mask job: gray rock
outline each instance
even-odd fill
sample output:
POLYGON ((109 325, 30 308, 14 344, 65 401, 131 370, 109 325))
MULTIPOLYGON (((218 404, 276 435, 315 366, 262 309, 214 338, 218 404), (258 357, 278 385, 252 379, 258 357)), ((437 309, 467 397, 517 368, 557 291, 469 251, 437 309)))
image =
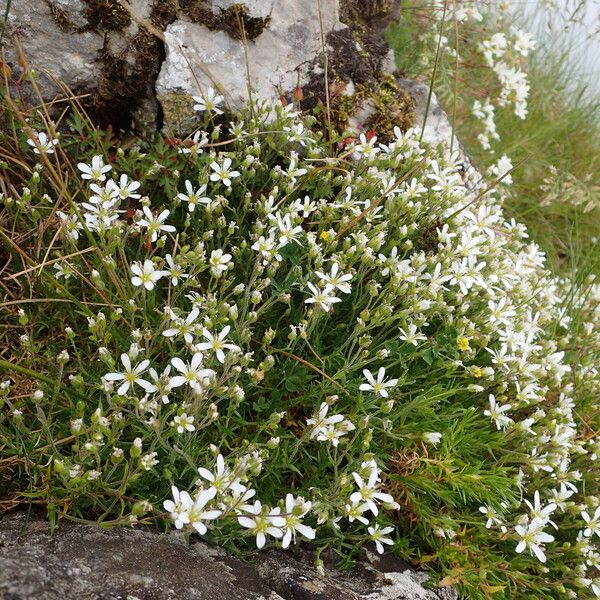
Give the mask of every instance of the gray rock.
MULTIPOLYGON (((452 138, 452 124, 448 116, 439 103, 434 92, 432 94, 429 109, 427 112, 427 101, 429 93, 429 86, 421 82, 402 78, 397 78, 398 85, 414 98, 416 106, 415 109, 415 125, 425 128, 424 135, 424 139, 433 144, 444 143, 450 145, 452 138)), ((455 137, 454 146, 458 143, 455 137)))
MULTIPOLYGON (((192 117, 191 104, 187 115, 173 109, 174 104, 179 110, 182 95, 188 97, 198 95, 209 86, 219 89, 232 110, 241 108, 248 99, 250 86, 254 99, 271 101, 279 91, 291 91, 298 84, 303 85, 309 81, 309 70, 315 57, 322 52, 324 38, 330 31, 346 28, 339 20, 338 0, 279 0, 275 2, 251 2, 246 4, 250 14, 264 15, 265 11, 256 6, 268 6, 270 18, 264 30, 253 40, 246 44, 222 31, 212 31, 204 25, 179 19, 167 27, 165 34, 166 57, 156 83, 157 97, 163 107, 167 127, 180 127, 180 121, 192 117)), ((213 8, 224 8, 231 4, 226 0, 215 0, 213 8)))
MULTIPOLYGON (((192 97, 208 87, 215 87, 223 94, 230 109, 235 110, 244 105, 251 87, 253 97, 259 100, 273 100, 281 93, 288 95, 300 84, 304 93, 303 108, 311 108, 324 100, 325 74, 323 56, 327 54, 329 82, 344 82, 348 90, 370 83, 380 73, 394 69, 383 31, 400 4, 396 0, 318 0, 204 0, 198 3, 180 3, 169 0, 57 0, 12 1, 5 49, 13 80, 19 80, 23 67, 19 47, 30 66, 38 73, 37 86, 43 100, 52 101, 64 93, 62 85, 83 96, 83 105, 100 124, 127 128, 134 119, 138 125, 154 126, 162 115, 168 132, 186 133, 198 125, 199 115, 194 112, 192 97), (230 9, 241 3, 251 38, 245 43, 239 39, 230 9)), ((26 81, 15 92, 30 100, 32 105, 39 104, 38 90, 26 81)), ((0 11, 4 11, 8 0, 0 0, 0 11)))
POLYGON ((297 551, 294 555, 278 551, 266 551, 254 556, 254 562, 244 562, 227 554, 223 550, 195 540, 187 546, 181 533, 162 534, 142 529, 108 529, 62 522, 53 537, 49 535, 47 522, 36 517, 28 518, 23 514, 15 514, 0 521, 0 599, 9 600, 222 600, 454 600, 456 595, 447 595, 447 591, 436 592, 424 588, 425 574, 414 571, 401 561, 390 556, 376 557, 369 552, 352 572, 342 573, 326 562, 325 573, 319 573, 312 565, 313 557, 309 552, 297 551))
MULTIPOLYGON (((72 89, 92 88, 100 73, 100 66, 97 61, 99 53, 104 43, 102 36, 90 31, 83 31, 88 22, 84 14, 85 4, 80 0, 61 0, 51 3, 44 0, 29 0, 25 2, 11 2, 8 20, 8 35, 14 35, 26 59, 32 68, 38 72, 37 84, 44 99, 50 100, 61 91, 57 81, 61 82, 72 89)), ((19 50, 16 44, 8 42, 5 49, 8 64, 12 66, 18 76, 21 63, 19 50)), ((0 0, 0 13, 4 15, 8 0, 0 0)))

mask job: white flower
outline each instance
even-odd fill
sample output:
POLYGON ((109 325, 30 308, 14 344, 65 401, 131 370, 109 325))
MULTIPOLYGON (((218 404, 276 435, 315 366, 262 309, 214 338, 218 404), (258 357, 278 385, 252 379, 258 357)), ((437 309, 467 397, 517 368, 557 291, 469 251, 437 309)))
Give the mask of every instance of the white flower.
POLYGON ((54 275, 57 280, 63 278, 66 280, 70 278, 73 274, 72 268, 68 263, 64 262, 54 263, 54 268, 56 271, 54 275))
POLYGON ((43 153, 50 154, 54 153, 54 147, 59 143, 59 139, 53 139, 49 138, 45 132, 38 132, 33 139, 29 138, 27 142, 33 149, 34 154, 41 154, 43 153))
POLYGON ((206 380, 210 380, 215 374, 214 370, 202 368, 202 361, 203 357, 202 353, 198 352, 193 355, 190 363, 186 363, 181 359, 177 357, 171 359, 171 363, 176 370, 182 374, 170 378, 169 385, 174 388, 179 387, 185 384, 189 385, 193 390, 200 391, 205 384, 206 380))
POLYGON ((554 541, 554 537, 542 531, 540 522, 535 520, 526 525, 516 525, 515 530, 521 539, 515 550, 518 553, 522 553, 526 548, 540 560, 540 562, 545 563, 546 559, 543 548, 543 544, 554 541))
POLYGON ((370 510, 369 506, 367 503, 356 501, 349 504, 345 505, 346 516, 347 516, 350 523, 356 520, 366 525, 369 523, 369 519, 363 515, 364 513, 370 510))
POLYGON ((596 508, 596 510, 592 518, 587 511, 582 511, 581 516, 586 523, 586 527, 584 530, 584 535, 587 537, 591 537, 594 533, 600 537, 600 506, 596 508))
POLYGON ((550 519, 550 515, 557 509, 557 505, 553 503, 548 504, 546 507, 542 507, 539 490, 536 490, 534 494, 534 502, 533 506, 526 498, 525 503, 529 508, 531 512, 530 516, 532 521, 538 521, 543 526, 549 523, 557 529, 559 528, 550 519))
POLYGON ((162 335, 166 337, 183 336, 185 341, 190 344, 193 342, 193 333, 195 332, 196 326, 194 323, 201 311, 195 306, 184 320, 178 318, 175 322, 175 326, 163 331, 162 335))
POLYGON ((219 334, 213 334, 209 331, 205 329, 203 335, 207 341, 196 344, 197 349, 201 351, 211 351, 215 353, 218 361, 223 364, 225 360, 225 355, 222 349, 226 349, 234 351, 240 351, 240 347, 225 341, 230 330, 230 326, 226 326, 219 334))
POLYGON ((427 337, 423 334, 419 332, 417 326, 411 323, 408 327, 408 331, 406 331, 402 328, 399 328, 400 333, 399 338, 411 344, 416 347, 420 341, 426 341, 427 337))
POLYGON ((385 550, 383 544, 389 545, 393 545, 393 540, 385 536, 390 533, 394 532, 394 528, 390 526, 382 528, 377 524, 373 527, 368 527, 368 531, 370 535, 371 540, 375 542, 376 548, 379 554, 383 554, 385 550))
POLYGON ((179 147, 179 153, 186 154, 193 154, 197 155, 203 152, 203 147, 209 143, 207 131, 196 131, 193 136, 191 142, 187 142, 189 145, 179 147))
POLYGON ((424 441, 433 445, 436 446, 438 445, 442 437, 442 434, 438 432, 425 432, 424 434, 423 432, 423 437, 424 441))
POLYGON ((230 170, 232 159, 228 157, 225 157, 222 164, 215 161, 210 163, 210 167, 214 172, 210 176, 210 180, 214 182, 222 181, 226 187, 231 187, 231 179, 241 176, 239 172, 234 170, 230 170))
POLYGON ((331 443, 334 447, 338 445, 340 437, 355 429, 354 424, 339 414, 327 416, 329 408, 328 402, 323 402, 320 407, 318 412, 315 417, 307 419, 307 425, 312 426, 310 434, 311 439, 315 438, 319 441, 326 441, 331 443))
POLYGON ((494 508, 486 505, 487 506, 480 506, 479 511, 487 517, 486 528, 489 529, 493 526, 502 526, 503 522, 499 515, 494 508))
POLYGON ((177 286, 180 279, 188 279, 190 275, 184 273, 183 269, 180 265, 176 264, 171 254, 166 254, 165 259, 168 265, 168 269, 165 269, 165 273, 171 278, 171 283, 173 286, 177 286))
POLYGON ((188 416, 185 412, 180 415, 175 416, 173 419, 173 425, 175 426, 178 433, 183 433, 186 431, 191 432, 195 431, 195 427, 193 424, 194 420, 194 416, 188 416))
POLYGON ((172 490, 173 500, 166 500, 163 502, 163 506, 170 514, 170 518, 174 521, 176 529, 182 529, 184 525, 189 523, 190 521, 188 512, 192 506, 193 502, 188 492, 179 490, 176 486, 172 486, 172 490))
POLYGON ((190 180, 186 180, 185 183, 187 194, 181 193, 177 193, 177 198, 188 203, 188 211, 193 213, 197 204, 210 204, 211 198, 202 195, 205 194, 207 188, 206 184, 201 185, 199 189, 195 191, 190 180))
POLYGON ((341 292, 347 294, 351 294, 351 287, 347 282, 352 280, 352 274, 343 274, 339 273, 339 266, 337 262, 334 262, 328 275, 315 270, 315 274, 328 285, 330 285, 341 292))
POLYGON ((211 252, 209 263, 211 266, 211 274, 217 278, 221 276, 229 267, 232 263, 232 258, 231 254, 225 253, 222 249, 218 249, 211 252))
POLYGON ((156 458, 158 452, 152 452, 145 455, 140 458, 140 465, 144 470, 149 471, 160 462, 156 458))
POLYGON ((62 222, 62 225, 71 239, 75 240, 79 240, 79 231, 83 228, 76 214, 68 215, 61 211, 55 212, 62 222))
POLYGON ((508 404, 499 406, 497 403, 494 394, 489 394, 489 402, 490 408, 484 411, 484 415, 490 417, 490 419, 494 421, 498 430, 506 428, 511 422, 513 420, 504 414, 504 413, 512 407, 508 404))
POLYGON ((210 490, 213 489, 217 492, 222 493, 229 487, 233 486, 235 479, 234 475, 231 472, 226 466, 223 456, 220 454, 216 456, 215 467, 215 471, 214 473, 203 467, 198 467, 198 473, 211 484, 210 490))
POLYGON ((142 378, 141 375, 149 365, 149 360, 144 360, 135 366, 132 366, 130 358, 128 354, 122 353, 120 358, 124 368, 124 372, 113 372, 105 374, 104 379, 108 381, 123 381, 117 391, 118 395, 125 395, 129 389, 134 384, 140 385, 146 392, 150 393, 156 391, 156 386, 142 378))
POLYGON ((306 284, 313 296, 305 300, 305 304, 315 304, 320 307, 326 312, 330 311, 332 304, 339 302, 342 300, 332 295, 334 291, 334 286, 327 284, 323 290, 320 289, 310 282, 306 284))
POLYGON ((161 231, 170 232, 175 232, 176 228, 173 226, 164 224, 171 211, 164 209, 159 215, 155 216, 146 205, 142 209, 147 219, 142 219, 138 221, 138 225, 147 228, 148 234, 150 234, 152 243, 156 241, 161 231))
POLYGON ((214 520, 221 516, 222 511, 218 510, 206 510, 206 506, 216 495, 216 488, 209 488, 209 489, 198 492, 191 507, 188 508, 187 513, 189 523, 200 535, 204 535, 207 531, 207 528, 204 522, 214 520))
POLYGON ((109 165, 105 165, 102 156, 97 155, 92 158, 91 166, 84 163, 78 163, 78 168, 81 172, 81 178, 85 180, 99 181, 102 182, 106 180, 106 174, 113 168, 109 165))
POLYGON ((269 215, 270 220, 275 223, 275 227, 273 227, 269 230, 269 234, 279 235, 278 244, 279 249, 283 247, 292 241, 297 241, 296 238, 303 230, 301 225, 295 225, 292 221, 292 217, 289 213, 282 216, 279 211, 274 215, 269 215))
POLYGON ((296 212, 304 219, 306 219, 316 210, 317 206, 315 202, 307 195, 303 200, 297 199, 293 203, 291 208, 296 212))
POLYGON ((391 379, 385 382, 385 375, 386 371, 384 367, 381 367, 378 372, 376 381, 371 372, 367 369, 363 369, 363 374, 369 383, 360 384, 359 389, 361 391, 372 391, 385 398, 389 396, 386 388, 390 388, 396 386, 398 382, 398 379, 391 379))
POLYGON ((152 290, 155 286, 156 282, 162 278, 166 274, 165 271, 156 270, 154 263, 147 258, 142 265, 140 262, 134 262, 131 266, 131 270, 134 275, 131 280, 132 284, 137 287, 144 285, 146 290, 152 290))
POLYGON ((138 199, 142 196, 135 192, 141 185, 140 181, 130 180, 126 174, 121 174, 118 183, 112 180, 107 181, 106 188, 109 193, 113 194, 123 200, 129 198, 138 199))
POLYGON ((282 247, 275 239, 273 230, 271 231, 268 237, 260 236, 257 240, 251 247, 252 250, 258 251, 263 259, 263 264, 268 264, 268 262, 274 258, 278 261, 282 261, 282 257, 277 251, 282 247))
POLYGON ((296 531, 308 539, 315 539, 316 535, 314 529, 302 523, 301 520, 311 509, 312 503, 299 496, 295 498, 292 494, 288 493, 285 500, 285 514, 283 516, 285 520, 285 525, 283 529, 284 534, 282 541, 282 548, 287 550, 293 538, 295 542, 296 531))
POLYGON ((352 475, 359 489, 359 490, 351 494, 350 499, 351 502, 366 503, 373 515, 377 516, 379 511, 375 503, 375 500, 392 505, 396 505, 393 497, 389 494, 379 491, 379 470, 376 468, 371 470, 366 483, 359 473, 352 472, 352 475))
POLYGON ((224 97, 216 92, 214 88, 208 87, 204 93, 199 96, 193 96, 193 100, 197 103, 193 107, 193 109, 199 112, 205 112, 203 111, 213 112, 217 115, 223 114, 223 111, 218 108, 220 104, 224 101, 224 97))
POLYGON ((241 526, 250 530, 256 537, 256 544, 259 549, 265 545, 267 534, 279 539, 283 538, 283 533, 282 529, 285 525, 285 519, 279 514, 281 509, 277 508, 270 509, 266 506, 262 506, 261 502, 257 500, 253 505, 244 505, 244 510, 249 516, 238 516, 238 521, 241 526))

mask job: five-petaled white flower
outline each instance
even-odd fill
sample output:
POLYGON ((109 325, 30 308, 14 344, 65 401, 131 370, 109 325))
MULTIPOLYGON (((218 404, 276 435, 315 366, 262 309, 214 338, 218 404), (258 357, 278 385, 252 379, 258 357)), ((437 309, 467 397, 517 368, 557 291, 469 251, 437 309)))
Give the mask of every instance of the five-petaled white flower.
POLYGON ((372 373, 367 369, 363 369, 363 374, 369 383, 360 384, 359 389, 361 391, 372 391, 387 399, 388 395, 389 395, 386 388, 390 388, 396 386, 398 382, 398 379, 391 379, 387 381, 385 379, 385 375, 386 371, 384 367, 380 367, 377 375, 377 379, 375 379, 372 373))
POLYGON ((314 529, 302 523, 301 520, 310 510, 312 506, 312 502, 306 501, 303 497, 299 496, 295 498, 292 494, 288 493, 285 500, 285 514, 281 515, 285 518, 285 525, 283 529, 284 533, 282 541, 282 548, 287 550, 293 538, 294 542, 296 532, 311 540, 315 539, 316 534, 314 529))
POLYGON ((220 333, 216 334, 211 333, 209 330, 205 329, 203 335, 207 341, 196 344, 197 349, 201 351, 210 351, 215 353, 218 361, 222 364, 224 363, 225 359, 224 349, 235 351, 239 351, 241 349, 237 346, 226 341, 227 336, 231 328, 229 325, 224 327, 220 333))
POLYGON ((182 266, 177 264, 171 254, 166 254, 165 257, 168 266, 165 270, 168 276, 171 280, 171 284, 176 287, 179 283, 179 279, 188 279, 189 275, 184 272, 182 266))
POLYGON ((209 112, 213 112, 217 115, 223 114, 222 110, 217 107, 224 101, 224 97, 216 92, 215 88, 209 87, 206 91, 199 96, 193 96, 192 98, 196 103, 193 107, 194 110, 201 112, 207 111, 209 112))
POLYGON ((178 193, 177 198, 188 203, 188 211, 193 213, 197 204, 210 204, 211 200, 209 197, 204 196, 207 188, 206 184, 201 185, 198 190, 194 190, 192 184, 189 180, 185 180, 185 185, 187 193, 178 193))
POLYGON ((106 180, 106 174, 113 168, 109 165, 105 165, 102 156, 97 155, 92 158, 91 165, 83 163, 78 163, 78 168, 81 172, 81 178, 85 180, 99 181, 102 182, 106 180))
POLYGON ((318 413, 312 418, 307 419, 307 425, 311 426, 310 437, 312 439, 316 438, 317 441, 330 442, 334 447, 338 446, 340 437, 354 430, 355 427, 353 423, 340 414, 327 416, 329 409, 327 402, 322 402, 319 409, 318 413))
POLYGON ((400 333, 399 338, 404 341, 411 344, 416 347, 420 341, 426 341, 427 337, 423 334, 419 332, 417 326, 413 324, 410 324, 407 331, 402 328, 399 328, 400 333))
POLYGON ((214 182, 222 181, 226 187, 231 187, 231 179, 241 176, 239 172, 235 170, 230 170, 232 159, 226 156, 221 164, 216 161, 210 162, 210 167, 214 172, 210 176, 210 180, 214 182))
POLYGON ((205 382, 213 377, 215 373, 213 370, 202 367, 202 362, 203 356, 201 352, 196 352, 189 363, 185 363, 182 359, 175 357, 171 359, 171 364, 182 375, 177 375, 171 378, 169 384, 172 388, 179 387, 185 384, 189 385, 193 390, 200 391, 205 382))
POLYGON ((490 417, 495 423, 497 430, 504 429, 511 423, 512 419, 506 415, 504 413, 512 407, 508 404, 500 405, 497 404, 494 394, 489 394, 489 402, 490 408, 485 410, 484 411, 484 415, 490 417))
POLYGON ((326 312, 329 312, 333 304, 341 301, 341 299, 336 297, 333 295, 334 289, 334 285, 326 284, 322 290, 310 282, 306 284, 313 295, 304 301, 307 304, 315 304, 320 307, 326 312))
POLYGON ((584 530, 584 536, 589 537, 596 533, 600 538, 600 506, 596 508, 596 510, 592 518, 587 511, 582 511, 581 515, 586 524, 586 528, 584 530))
POLYGON ((379 491, 379 470, 376 468, 371 470, 367 481, 365 481, 359 473, 353 471, 352 475, 359 489, 351 494, 350 501, 353 502, 366 503, 373 515, 377 516, 379 512, 374 500, 391 505, 395 505, 394 499, 390 494, 379 491))
POLYGON ((141 185, 140 181, 130 180, 126 174, 121 174, 118 183, 112 180, 109 180, 106 185, 108 192, 118 197, 122 200, 129 198, 138 199, 142 196, 135 192, 141 185))
POLYGON ((235 478, 225 463, 224 457, 220 454, 216 456, 215 467, 215 471, 214 473, 203 467, 198 467, 198 472, 202 478, 206 479, 211 485, 210 489, 213 489, 218 492, 222 492, 232 484, 235 478))
POLYGON ((143 264, 139 262, 135 262, 130 266, 131 270, 134 275, 131 280, 132 284, 137 287, 142 286, 143 285, 146 290, 152 290, 155 286, 156 282, 162 278, 167 273, 164 271, 156 270, 154 263, 150 260, 146 259, 143 264))
POLYGON ((189 523, 200 535, 204 535, 207 531, 207 525, 203 522, 214 520, 221 516, 222 511, 218 510, 207 510, 206 505, 216 496, 216 491, 213 487, 208 489, 198 492, 192 504, 187 511, 189 523))
POLYGON ((142 378, 141 375, 149 365, 150 360, 146 359, 134 366, 132 366, 130 358, 128 354, 122 352, 121 357, 121 361, 124 367, 124 371, 107 373, 104 377, 107 381, 123 381, 117 391, 118 394, 122 396, 128 392, 129 388, 136 384, 140 385, 146 392, 150 393, 156 391, 156 386, 142 378))
POLYGON ((339 273, 339 264, 335 261, 332 266, 329 274, 316 271, 315 274, 328 285, 330 285, 341 292, 347 294, 351 294, 351 286, 347 283, 352 280, 352 275, 339 273))
POLYGON ((34 154, 44 154, 42 153, 50 154, 54 153, 54 148, 59 142, 59 140, 55 138, 49 138, 45 132, 36 133, 34 138, 30 138, 26 141, 33 149, 34 154))
POLYGON ((285 520, 280 514, 280 508, 274 508, 270 509, 266 506, 262 506, 261 502, 257 500, 253 505, 244 505, 243 509, 250 516, 238 516, 238 521, 241 526, 250 530, 256 537, 256 544, 259 549, 265 545, 267 534, 279 539, 283 538, 283 533, 282 529, 285 525, 285 520))
POLYGON ((229 267, 232 262, 231 260, 232 258, 231 254, 225 253, 222 249, 218 249, 211 252, 209 263, 211 266, 211 274, 215 277, 220 277, 229 267))
POLYGON ((199 308, 198 307, 194 307, 184 320, 180 319, 175 319, 175 326, 163 331, 162 335, 166 337, 183 336, 185 341, 190 344, 193 342, 193 337, 196 327, 194 323, 200 313, 199 308))
POLYGON ((373 526, 368 527, 368 531, 370 535, 370 539, 375 542, 376 548, 379 554, 383 554, 385 550, 383 544, 389 545, 393 545, 393 540, 388 537, 384 537, 388 534, 394 532, 394 527, 390 526, 382 528, 377 524, 373 526))
POLYGON ((521 538, 515 550, 517 553, 521 553, 527 548, 533 554, 543 563, 547 562, 543 547, 543 544, 554 541, 554 537, 541 529, 542 525, 539 521, 535 520, 525 525, 517 525, 515 528, 517 535, 521 538))
POLYGON ((173 226, 164 224, 170 212, 169 210, 165 209, 160 214, 156 215, 153 214, 149 207, 144 206, 143 211, 146 218, 138 221, 138 225, 147 228, 147 231, 151 238, 151 242, 156 242, 161 231, 170 232, 175 232, 176 228, 173 226))
POLYGON ((175 426, 178 433, 183 433, 186 431, 191 432, 195 431, 195 427, 193 424, 194 420, 194 416, 191 416, 184 412, 183 414, 177 415, 173 418, 173 425, 175 426))
POLYGON ((163 503, 163 507, 170 513, 170 517, 174 522, 176 529, 182 529, 184 525, 190 522, 188 511, 192 507, 193 503, 192 499, 187 491, 180 491, 176 486, 172 486, 172 490, 173 500, 165 500, 163 503))

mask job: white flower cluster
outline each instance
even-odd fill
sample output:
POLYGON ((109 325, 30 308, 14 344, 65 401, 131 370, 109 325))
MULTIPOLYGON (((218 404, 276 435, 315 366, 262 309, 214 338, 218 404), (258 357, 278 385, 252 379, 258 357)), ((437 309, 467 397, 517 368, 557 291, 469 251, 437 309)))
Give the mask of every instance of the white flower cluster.
MULTIPOLYGON (((494 101, 498 107, 513 106, 515 115, 524 120, 527 115, 527 102, 529 94, 529 85, 527 74, 521 69, 521 61, 535 48, 536 42, 529 33, 519 30, 513 30, 510 35, 500 32, 496 32, 488 39, 482 42, 480 48, 487 64, 495 73, 501 86, 499 96, 494 101)), ((480 134, 479 139, 485 149, 490 149, 489 138, 498 139, 494 119, 495 108, 493 103, 488 97, 483 104, 475 99, 473 107, 473 114, 485 124, 485 133, 480 134)))
MULTIPOLYGON (((131 295, 121 310, 133 324, 128 351, 107 334, 107 316, 89 317, 89 327, 107 371, 97 386, 105 404, 120 414, 129 410, 132 428, 146 427, 143 469, 155 474, 166 461, 181 465, 181 482, 164 505, 177 528, 189 527, 201 534, 236 525, 252 533, 261 548, 270 536, 287 547, 297 538, 315 539, 321 528, 375 543, 379 552, 392 543, 390 511, 404 509, 391 455, 405 445, 426 464, 437 463, 431 454, 453 451, 451 440, 459 433, 441 419, 412 432, 409 417, 423 390, 437 390, 430 402, 442 414, 441 397, 476 431, 494 441, 502 458, 501 474, 511 479, 512 490, 481 507, 483 533, 511 540, 517 553, 528 551, 540 560, 561 554, 555 537, 575 543, 581 555, 577 573, 582 580, 595 568, 600 498, 587 493, 574 462, 585 454, 593 463, 600 449, 591 427, 583 434, 576 406, 582 385, 600 392, 598 366, 585 363, 574 373, 565 353, 570 316, 561 304, 570 283, 555 279, 545 267, 545 257, 520 224, 505 218, 495 192, 453 151, 420 143, 420 130, 399 131, 388 145, 362 136, 339 158, 326 155, 327 147, 290 106, 257 106, 242 128, 232 125, 234 151, 219 154, 208 148, 193 158, 174 195, 154 211, 136 192, 141 185, 125 176, 105 181, 111 169, 100 156, 79 167, 94 196, 81 203, 82 213, 64 214, 65 241, 74 245, 83 227, 97 237, 107 255, 106 266, 122 275, 131 269, 131 295), (190 452, 201 458, 214 443, 215 469, 198 468, 201 481, 190 481, 190 452), (132 199, 143 203, 142 215, 127 218, 125 208, 132 199), (578 535, 560 523, 571 517, 578 501, 578 535), (281 501, 264 505, 255 495, 281 501), (119 247, 138 249, 122 256, 119 247), (137 258, 127 266, 123 256, 137 258), (261 478, 270 480, 263 493, 261 478), (112 357, 120 354, 120 370, 112 357)), ((570 301, 589 317, 583 329, 591 344, 598 343, 600 286, 594 286, 570 301)), ((461 526, 441 504, 428 525, 442 540, 453 538, 461 526)), ((480 521, 479 500, 468 519, 480 521)), ((94 466, 100 480, 113 471, 94 466)), ((489 46, 494 58, 500 51, 501 41, 489 46)))
POLYGON ((177 528, 181 529, 185 526, 192 528, 201 535, 206 534, 209 524, 219 519, 235 518, 240 526, 248 530, 256 539, 256 546, 261 549, 265 544, 268 536, 280 540, 283 548, 288 548, 298 534, 309 540, 315 539, 315 530, 302 521, 311 509, 312 503, 299 496, 288 493, 280 506, 270 507, 257 500, 250 504, 250 500, 255 497, 257 491, 245 485, 248 481, 250 470, 256 476, 262 468, 262 459, 259 454, 255 453, 241 458, 232 470, 227 466, 221 453, 216 456, 214 472, 200 466, 198 472, 204 481, 199 481, 193 495, 172 486, 173 499, 164 501, 164 506, 177 528))

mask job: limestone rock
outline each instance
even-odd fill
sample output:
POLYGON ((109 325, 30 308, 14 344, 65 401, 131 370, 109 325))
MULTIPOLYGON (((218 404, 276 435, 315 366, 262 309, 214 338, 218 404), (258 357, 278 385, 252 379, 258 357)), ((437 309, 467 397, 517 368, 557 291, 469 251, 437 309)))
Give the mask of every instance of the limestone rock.
MULTIPOLYGON (((159 40, 143 30, 138 22, 148 20, 158 0, 28 0, 11 3, 4 45, 6 61, 11 70, 11 80, 20 82, 18 88, 14 85, 14 93, 33 105, 38 105, 41 99, 49 103, 66 95, 65 88, 80 96, 80 101, 94 120, 103 126, 111 124, 117 127, 130 127, 132 119, 146 107, 145 119, 153 125, 156 118, 157 106, 152 104, 154 98, 153 87, 161 54, 159 40), (36 86, 31 85, 27 78, 21 79, 26 64, 37 73, 36 86)), ((0 13, 4 14, 8 0, 0 0, 0 13)), ((55 105, 57 115, 65 106, 60 103, 55 105)))
MULTIPOLYGON (((166 59, 163 64, 156 85, 157 98, 162 104, 167 127, 180 127, 180 121, 193 116, 173 112, 171 105, 176 95, 197 96, 207 87, 216 87, 223 94, 230 109, 234 110, 243 106, 248 97, 248 77, 255 98, 272 100, 279 91, 292 91, 297 84, 304 85, 309 79, 309 69, 315 56, 322 52, 322 36, 345 27, 339 20, 338 0, 279 0, 275 2, 247 2, 248 14, 265 16, 264 6, 268 6, 270 18, 264 30, 254 39, 246 44, 223 31, 211 30, 205 25, 178 19, 165 30, 166 59)), ((212 10, 225 8, 230 4, 227 0, 216 0, 212 10)))
MULTIPOLYGON (((103 37, 94 32, 85 30, 87 23, 85 16, 85 4, 80 0, 62 0, 52 3, 41 0, 29 0, 25 2, 11 2, 8 19, 8 33, 16 36, 26 59, 32 68, 38 72, 37 84, 44 99, 49 100, 61 92, 56 79, 72 89, 91 88, 100 73, 100 66, 97 61, 99 52, 103 46, 103 37)), ((6 46, 6 59, 17 77, 19 73, 21 62, 17 47, 9 42, 6 46)), ((0 0, 0 13, 4 15, 8 0, 0 0)))
POLYGON ((143 529, 108 529, 62 522, 52 537, 48 534, 48 523, 39 517, 15 514, 0 520, 0 597, 9 600, 92 600, 359 600, 456 600, 456 595, 450 590, 433 591, 422 587, 427 575, 414 571, 401 561, 390 556, 376 557, 366 551, 366 557, 350 574, 336 571, 334 564, 326 562, 325 573, 321 575, 312 565, 315 556, 300 550, 294 554, 269 550, 256 555, 253 562, 244 562, 227 554, 222 550, 195 540, 188 546, 178 531, 167 535, 143 529))
MULTIPOLYGON (((424 83, 413 80, 401 78, 397 78, 398 85, 410 95, 412 96, 416 103, 415 112, 415 125, 420 126, 425 126, 424 139, 433 144, 438 144, 444 142, 450 145, 452 137, 452 125, 448 116, 439 103, 434 92, 431 98, 429 109, 426 115, 427 105, 427 100, 429 92, 429 86, 424 83)), ((456 138, 453 143, 457 144, 456 138)))

